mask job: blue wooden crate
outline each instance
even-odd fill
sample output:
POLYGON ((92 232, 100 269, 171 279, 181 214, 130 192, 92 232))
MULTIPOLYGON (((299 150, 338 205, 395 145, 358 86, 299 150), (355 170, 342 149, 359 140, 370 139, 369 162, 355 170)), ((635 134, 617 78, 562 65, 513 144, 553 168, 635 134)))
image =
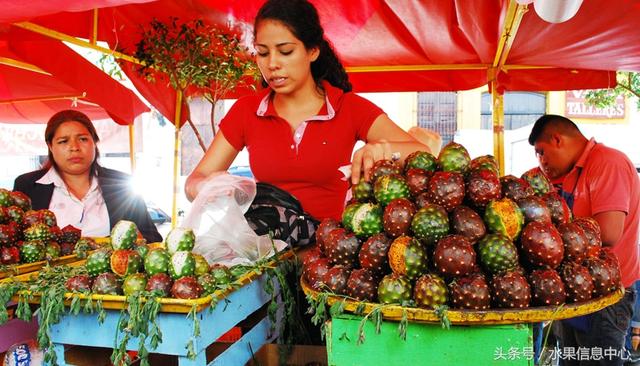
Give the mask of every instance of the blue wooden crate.
MULTIPOLYGON (((194 339, 194 348, 197 355, 193 360, 188 359, 186 345, 193 336, 193 319, 187 319, 187 313, 158 313, 157 322, 162 334, 162 341, 155 350, 148 349, 153 353, 178 356, 179 366, 230 365, 244 365, 264 344, 272 341, 277 333, 271 331, 271 322, 266 315, 238 340, 231 345, 211 362, 207 364, 205 350, 221 336, 271 300, 271 296, 264 291, 265 283, 268 279, 266 273, 228 295, 225 300, 221 300, 213 309, 205 308, 197 313, 200 323, 201 334, 194 339)), ((113 348, 120 310, 105 310, 107 315, 103 323, 99 325, 95 314, 64 315, 59 323, 51 326, 51 338, 54 343, 59 365, 67 365, 64 356, 64 345, 75 345, 113 348)), ((138 350, 138 339, 132 339, 127 346, 128 350, 138 350)), ((123 337, 121 332, 117 337, 123 337)))

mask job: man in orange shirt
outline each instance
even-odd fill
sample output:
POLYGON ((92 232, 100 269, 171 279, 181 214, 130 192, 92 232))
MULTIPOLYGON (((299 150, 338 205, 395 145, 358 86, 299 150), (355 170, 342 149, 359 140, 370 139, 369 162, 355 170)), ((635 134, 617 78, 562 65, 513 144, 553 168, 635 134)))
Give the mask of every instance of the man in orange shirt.
POLYGON ((601 227, 601 237, 603 245, 611 248, 619 260, 623 285, 627 291, 622 300, 577 322, 573 319, 562 322, 559 330, 560 350, 573 347, 576 355, 579 347, 586 347, 592 352, 586 361, 561 359, 561 365, 622 365, 625 355, 624 340, 632 315, 636 293, 632 285, 640 278, 640 264, 638 250, 640 215, 640 182, 633 165, 624 153, 585 137, 571 120, 558 115, 544 115, 536 121, 528 140, 533 145, 543 171, 552 181, 561 180, 562 194, 576 217, 587 216, 594 217, 601 227), (618 356, 600 358, 596 353, 598 349, 605 355, 605 350, 614 349, 618 356))

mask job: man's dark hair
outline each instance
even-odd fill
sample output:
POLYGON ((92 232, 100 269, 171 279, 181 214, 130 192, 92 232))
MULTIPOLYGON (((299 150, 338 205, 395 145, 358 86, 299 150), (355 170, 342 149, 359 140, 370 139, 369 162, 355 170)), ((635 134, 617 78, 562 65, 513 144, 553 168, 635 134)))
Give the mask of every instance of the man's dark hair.
POLYGON ((555 131, 568 136, 576 136, 582 133, 574 122, 567 118, 559 115, 550 114, 546 114, 537 119, 528 138, 529 144, 533 146, 539 139, 544 138, 547 133, 549 128, 553 127, 555 131))

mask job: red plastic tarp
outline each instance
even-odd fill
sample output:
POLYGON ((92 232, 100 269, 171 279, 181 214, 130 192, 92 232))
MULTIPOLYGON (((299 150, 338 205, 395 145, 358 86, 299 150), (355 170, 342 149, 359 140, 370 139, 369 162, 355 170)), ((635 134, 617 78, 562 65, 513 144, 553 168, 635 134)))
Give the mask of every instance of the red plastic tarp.
MULTIPOLYGON (((488 1, 484 0, 413 1, 399 0, 311 0, 317 7, 327 35, 347 67, 389 67, 470 65, 491 66, 496 54, 509 3, 505 0, 488 1)), ((615 70, 640 71, 640 28, 637 21, 640 17, 640 0, 590 0, 585 1, 575 17, 562 24, 550 24, 540 19, 531 6, 524 16, 505 64, 509 66, 539 66, 545 68, 532 70, 507 68, 497 74, 499 90, 567 90, 581 88, 601 88, 615 85, 615 70)), ((263 1, 201 0, 159 0, 153 2, 104 8, 99 11, 99 39, 108 41, 111 47, 131 53, 140 36, 140 27, 155 18, 163 20, 172 15, 184 19, 201 18, 210 22, 224 23, 230 20, 242 25, 250 32, 253 17, 263 1)), ((350 72, 355 91, 410 91, 463 90, 485 85, 491 81, 487 69, 419 70, 381 71, 350 72)), ((27 20, 65 33, 88 38, 91 30, 91 12, 64 13, 36 18, 23 17, 18 10, 13 20, 27 20)), ((150 84, 140 79, 131 66, 126 72, 137 86, 143 85, 141 93, 168 118, 173 119, 175 94, 166 89, 166 83, 150 84)), ((0 7, 10 0, 0 0, 0 7)))

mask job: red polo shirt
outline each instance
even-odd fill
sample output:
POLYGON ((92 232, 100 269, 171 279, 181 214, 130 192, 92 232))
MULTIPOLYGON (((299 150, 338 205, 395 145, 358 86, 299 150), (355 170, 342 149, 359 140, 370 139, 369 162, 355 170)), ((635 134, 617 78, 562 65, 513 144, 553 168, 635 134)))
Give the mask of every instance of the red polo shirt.
POLYGON ((239 151, 246 146, 248 151, 251 169, 257 181, 272 184, 291 193, 300 201, 305 211, 319 219, 331 217, 339 220, 344 206, 345 196, 349 186, 348 182, 341 179, 343 175, 338 171, 339 167, 350 163, 354 145, 359 140, 365 141, 370 127, 376 118, 385 112, 371 102, 351 92, 346 93, 324 81, 323 86, 326 93, 325 103, 318 114, 303 122, 297 130, 293 131, 287 121, 278 116, 273 105, 273 95, 270 88, 254 96, 245 97, 238 100, 229 111, 220 124, 220 129, 231 145, 239 151))
POLYGON ((626 213, 622 236, 612 249, 620 262, 622 281, 625 287, 631 286, 636 280, 640 279, 640 262, 638 252, 640 216, 640 182, 634 166, 625 154, 615 149, 607 147, 591 138, 573 169, 568 173, 563 182, 563 191, 574 193, 574 199, 573 212, 576 217, 585 216, 591 216, 608 211, 621 211, 626 213))

